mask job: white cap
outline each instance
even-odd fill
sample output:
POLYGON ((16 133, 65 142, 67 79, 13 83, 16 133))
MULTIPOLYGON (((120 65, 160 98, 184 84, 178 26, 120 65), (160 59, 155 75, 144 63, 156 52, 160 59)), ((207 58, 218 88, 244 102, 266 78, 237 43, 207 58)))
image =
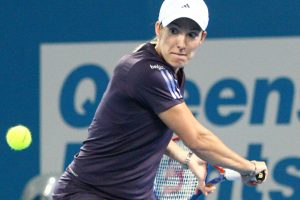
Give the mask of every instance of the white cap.
POLYGON ((159 20, 165 28, 165 26, 166 26, 173 21, 179 18, 183 18, 183 17, 192 19, 193 20, 200 26, 203 31, 207 28, 209 19, 208 9, 204 1, 202 0, 164 0, 163 4, 161 6, 159 16, 159 20))

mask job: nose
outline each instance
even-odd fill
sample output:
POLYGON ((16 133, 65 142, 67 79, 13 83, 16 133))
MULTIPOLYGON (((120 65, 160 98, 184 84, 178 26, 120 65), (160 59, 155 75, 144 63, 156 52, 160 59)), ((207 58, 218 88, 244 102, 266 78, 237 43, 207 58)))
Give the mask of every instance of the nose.
POLYGON ((178 34, 177 37, 177 47, 181 53, 183 51, 186 49, 186 35, 184 34, 178 34))

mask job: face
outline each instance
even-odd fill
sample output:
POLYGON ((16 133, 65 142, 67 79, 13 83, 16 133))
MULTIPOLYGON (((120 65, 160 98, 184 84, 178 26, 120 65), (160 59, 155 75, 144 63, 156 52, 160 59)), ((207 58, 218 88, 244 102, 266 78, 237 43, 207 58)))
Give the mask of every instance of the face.
POLYGON ((155 26, 156 35, 158 39, 156 49, 159 55, 164 58, 165 61, 175 68, 179 68, 185 65, 193 56, 197 48, 204 40, 206 36, 206 32, 202 31, 201 30, 197 23, 190 19, 186 18, 180 18, 170 23, 167 27, 162 27, 161 23, 157 22, 155 26))

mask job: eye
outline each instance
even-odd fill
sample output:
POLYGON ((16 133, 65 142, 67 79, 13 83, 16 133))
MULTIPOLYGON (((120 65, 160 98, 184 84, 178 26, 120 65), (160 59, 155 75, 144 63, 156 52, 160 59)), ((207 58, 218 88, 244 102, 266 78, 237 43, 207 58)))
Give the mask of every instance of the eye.
POLYGON ((179 32, 179 30, 175 27, 169 27, 169 30, 171 34, 178 34, 179 32))
POLYGON ((200 33, 198 32, 189 32, 188 35, 189 37, 194 39, 198 37, 200 33))

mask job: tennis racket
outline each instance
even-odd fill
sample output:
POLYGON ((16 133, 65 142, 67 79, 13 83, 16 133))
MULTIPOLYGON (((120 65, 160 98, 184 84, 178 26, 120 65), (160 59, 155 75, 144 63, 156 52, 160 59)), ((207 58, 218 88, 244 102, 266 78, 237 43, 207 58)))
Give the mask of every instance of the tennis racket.
MULTIPOLYGON (((224 181, 232 181, 241 180, 241 174, 235 171, 230 169, 224 168, 214 165, 213 167, 218 171, 219 175, 216 177, 212 179, 207 182, 206 183, 207 186, 211 186, 215 185, 224 181)), ((265 171, 263 171, 256 175, 256 177, 252 180, 255 181, 262 181, 264 180, 266 176, 265 171)), ((202 193, 201 191, 197 191, 197 194, 195 194, 189 199, 192 200, 199 200, 202 193)))
MULTIPOLYGON (((200 190, 196 192, 196 188, 198 183, 197 179, 191 171, 187 169, 184 169, 180 163, 164 155, 162 159, 155 179, 154 186, 154 190, 156 197, 160 200, 198 200, 202 194, 200 190)), ((210 180, 205 184, 210 185, 215 185, 224 181, 232 181, 241 180, 241 174, 233 170, 220 167, 214 165, 213 168, 218 172, 218 176, 210 180)), ((181 147, 187 151, 190 151, 178 137, 171 139, 181 147)), ((256 176, 256 180, 264 180, 266 175, 263 171, 256 176)))
MULTIPOLYGON (((156 176, 154 184, 154 191, 157 199, 162 200, 188 200, 195 193, 198 182, 198 180, 190 170, 183 168, 181 164, 165 155, 164 155, 162 159, 158 170, 156 176)), ((189 150, 178 137, 177 137, 172 140, 175 142, 187 151, 189 150)))

